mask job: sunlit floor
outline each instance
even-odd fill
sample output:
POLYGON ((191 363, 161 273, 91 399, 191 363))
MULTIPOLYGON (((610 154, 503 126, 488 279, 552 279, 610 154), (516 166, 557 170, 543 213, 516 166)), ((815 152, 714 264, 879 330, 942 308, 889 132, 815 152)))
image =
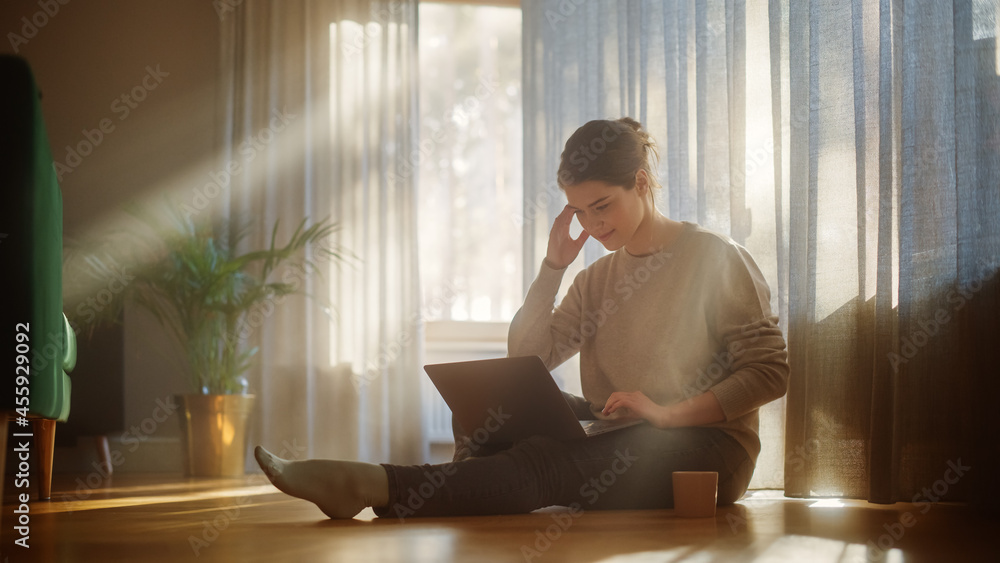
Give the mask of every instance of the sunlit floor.
POLYGON ((731 507, 721 508, 715 519, 680 519, 670 511, 592 511, 572 516, 568 511, 551 509, 526 515, 421 519, 377 518, 368 510, 352 521, 330 521, 311 504, 277 493, 260 474, 229 480, 190 479, 158 474, 119 474, 91 489, 75 475, 55 475, 52 501, 30 503, 28 549, 15 545, 17 519, 9 482, 2 515, 2 563, 29 561, 233 561, 429 561, 523 561, 647 562, 772 561, 842 562, 853 561, 995 561, 999 525, 978 518, 963 505, 923 505, 901 504, 882 506, 859 501, 825 501, 784 499, 778 492, 755 492, 731 507))

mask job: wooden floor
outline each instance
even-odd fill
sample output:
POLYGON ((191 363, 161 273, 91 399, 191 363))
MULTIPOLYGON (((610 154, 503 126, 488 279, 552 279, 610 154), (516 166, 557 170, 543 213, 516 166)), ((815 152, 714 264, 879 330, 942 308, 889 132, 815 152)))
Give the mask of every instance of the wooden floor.
POLYGON ((30 503, 29 549, 15 545, 13 489, 8 482, 2 517, 2 563, 97 561, 175 562, 180 561, 350 561, 426 561, 430 562, 473 561, 687 562, 736 561, 770 562, 785 561, 834 562, 861 561, 997 561, 998 524, 977 518, 965 506, 944 504, 879 506, 857 501, 809 501, 785 499, 775 492, 758 492, 719 512, 715 519, 680 519, 670 511, 589 511, 574 517, 564 510, 547 510, 525 515, 494 517, 378 519, 368 510, 352 521, 329 521, 312 504, 277 493, 260 474, 232 480, 184 479, 175 475, 119 474, 91 489, 75 475, 55 475, 52 501, 30 503))

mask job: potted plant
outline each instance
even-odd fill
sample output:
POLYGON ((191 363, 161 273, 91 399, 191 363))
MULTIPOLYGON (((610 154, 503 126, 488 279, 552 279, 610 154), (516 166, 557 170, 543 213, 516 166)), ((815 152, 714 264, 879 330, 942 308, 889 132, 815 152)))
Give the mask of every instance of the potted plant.
MULTIPOLYGON (((281 297, 302 291, 298 282, 315 269, 317 259, 345 260, 344 252, 324 242, 337 228, 327 220, 308 226, 304 218, 284 245, 278 245, 278 222, 272 226, 269 247, 240 253, 235 250, 250 232, 245 223, 232 230, 228 240, 216 236, 217 232, 230 233, 229 226, 198 222, 171 205, 164 222, 147 213, 137 213, 145 226, 160 225, 140 234, 130 230, 130 248, 121 259, 132 265, 135 277, 104 314, 116 319, 123 303, 129 299, 152 314, 182 349, 191 375, 191 393, 178 396, 185 471, 190 476, 243 476, 247 422, 254 400, 245 376, 258 349, 247 344, 248 330, 247 318, 250 313, 271 311, 281 297), (291 267, 294 274, 279 281, 274 279, 280 266, 291 267), (312 258, 303 252, 312 245, 312 258)), ((92 275, 105 278, 116 269, 115 258, 91 255, 86 260, 92 275)))

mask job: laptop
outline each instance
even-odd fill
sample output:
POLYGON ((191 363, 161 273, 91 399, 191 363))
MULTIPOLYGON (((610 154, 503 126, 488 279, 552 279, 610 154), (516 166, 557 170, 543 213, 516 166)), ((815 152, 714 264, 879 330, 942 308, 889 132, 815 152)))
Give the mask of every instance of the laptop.
POLYGON ((480 444, 507 444, 536 435, 542 435, 561 440, 583 439, 643 423, 643 419, 578 420, 552 376, 538 355, 425 365, 424 369, 466 433, 480 444))

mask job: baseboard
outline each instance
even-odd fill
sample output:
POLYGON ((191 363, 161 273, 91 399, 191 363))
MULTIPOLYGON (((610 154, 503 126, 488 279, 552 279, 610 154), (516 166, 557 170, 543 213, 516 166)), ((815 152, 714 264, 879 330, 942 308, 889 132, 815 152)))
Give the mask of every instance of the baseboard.
MULTIPOLYGON (((123 443, 120 436, 108 437, 110 456, 114 472, 143 472, 178 473, 182 471, 181 446, 179 437, 146 437, 142 442, 130 438, 123 443)), ((97 448, 92 439, 81 437, 75 447, 56 447, 54 456, 53 473, 96 473, 99 477, 106 473, 100 466, 98 459, 97 448)))

